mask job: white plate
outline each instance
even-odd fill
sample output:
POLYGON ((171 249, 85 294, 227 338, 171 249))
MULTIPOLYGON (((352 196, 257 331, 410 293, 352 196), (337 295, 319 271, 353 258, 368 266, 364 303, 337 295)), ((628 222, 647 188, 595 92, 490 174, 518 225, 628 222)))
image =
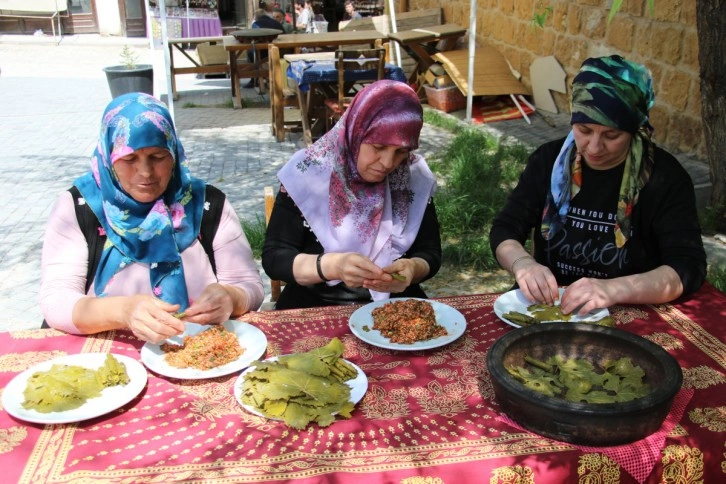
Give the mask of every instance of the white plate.
POLYGON ((47 371, 55 364, 74 365, 96 370, 104 364, 108 353, 85 353, 64 356, 40 363, 15 376, 4 389, 2 395, 2 406, 11 415, 19 419, 30 422, 44 424, 60 424, 83 421, 97 417, 122 407, 141 393, 147 382, 147 370, 137 361, 124 355, 112 354, 118 361, 124 364, 130 381, 125 385, 121 385, 105 388, 99 397, 89 399, 80 407, 68 411, 43 413, 30 409, 25 409, 22 405, 24 398, 23 393, 27 385, 27 381, 37 371, 47 371))
POLYGON ((367 304, 356 310, 349 318, 349 326, 353 334, 363 341, 377 347, 394 350, 412 351, 436 348, 449 344, 459 338, 466 331, 466 320, 461 312, 445 304, 431 300, 425 300, 433 306, 437 323, 447 329, 447 335, 428 340, 416 342, 411 344, 392 343, 389 338, 382 335, 380 331, 373 329, 374 323, 372 316, 372 310, 391 302, 417 298, 393 298, 367 304))
MULTIPOLYGON (((505 323, 516 328, 522 327, 520 325, 507 320, 503 317, 507 312, 514 311, 529 315, 533 314, 527 310, 527 307, 535 303, 530 302, 525 298, 520 290, 516 289, 503 294, 497 298, 494 304, 494 310, 496 315, 505 323)), ((605 308, 592 311, 583 316, 572 314, 569 322, 578 322, 595 321, 609 315, 609 309, 605 308)), ((565 289, 559 288, 560 300, 565 289)), ((559 305, 559 301, 555 305, 559 305)))
MULTIPOLYGON (((345 382, 351 389, 349 401, 356 405, 362 399, 366 392, 368 387, 368 380, 364 372, 356 365, 348 360, 344 360, 355 368, 358 376, 345 382)), ((233 390, 235 398, 240 405, 246 410, 251 413, 258 416, 275 420, 283 420, 276 418, 268 417, 261 413, 255 407, 242 403, 242 388, 246 374, 254 370, 255 366, 251 366, 240 375, 235 382, 233 390)), ((263 361, 276 361, 278 357, 274 357, 263 361)))
MULTIPOLYGON (((240 345, 245 350, 239 358, 224 365, 207 370, 191 368, 177 368, 170 365, 166 362, 164 353, 159 344, 146 343, 141 350, 141 360, 148 368, 158 374, 176 379, 204 379, 224 376, 244 369, 252 362, 259 359, 266 351, 267 339, 263 332, 250 324, 234 320, 224 322, 224 327, 229 331, 237 335, 240 345)), ((184 336, 192 336, 210 328, 210 326, 191 323, 186 323, 186 331, 180 336, 182 340, 184 336)))

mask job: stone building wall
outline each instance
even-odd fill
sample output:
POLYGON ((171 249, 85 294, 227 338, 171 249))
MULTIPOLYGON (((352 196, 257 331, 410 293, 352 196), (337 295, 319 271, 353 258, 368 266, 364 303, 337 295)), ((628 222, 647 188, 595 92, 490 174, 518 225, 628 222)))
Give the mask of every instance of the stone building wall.
MULTIPOLYGON (((530 63, 537 57, 554 55, 567 73, 568 87, 582 62, 588 57, 617 54, 646 65, 653 73, 656 102, 651 112, 651 122, 656 130, 654 135, 655 141, 676 153, 683 152, 705 157, 704 139, 701 124, 701 108, 695 0, 656 0, 653 13, 648 9, 646 0, 624 0, 622 9, 608 25, 607 18, 612 0, 544 0, 554 9, 548 18, 544 29, 534 29, 532 20, 538 0, 477 0, 476 44, 496 47, 522 75, 524 84, 531 86, 529 71, 530 63)), ((442 7, 445 22, 468 27, 470 0, 451 0, 444 2, 433 0, 408 0, 408 10, 442 7)), ((559 111, 569 112, 568 94, 553 93, 559 111)))

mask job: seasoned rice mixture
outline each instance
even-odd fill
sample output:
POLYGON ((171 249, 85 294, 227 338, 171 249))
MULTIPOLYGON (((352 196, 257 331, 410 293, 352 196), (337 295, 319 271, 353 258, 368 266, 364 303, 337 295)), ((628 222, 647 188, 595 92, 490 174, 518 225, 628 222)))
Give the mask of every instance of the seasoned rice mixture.
POLYGON ((170 366, 181 368, 191 368, 206 370, 221 366, 239 358, 245 351, 240 345, 236 335, 228 331, 220 324, 193 336, 186 336, 182 346, 162 344, 161 349, 166 353, 165 360, 170 366))
POLYGON ((423 341, 447 335, 447 331, 444 327, 437 324, 433 307, 429 302, 415 299, 409 299, 401 301, 394 301, 374 309, 372 313, 374 324, 373 329, 378 330, 393 343, 409 344, 419 341, 423 341))

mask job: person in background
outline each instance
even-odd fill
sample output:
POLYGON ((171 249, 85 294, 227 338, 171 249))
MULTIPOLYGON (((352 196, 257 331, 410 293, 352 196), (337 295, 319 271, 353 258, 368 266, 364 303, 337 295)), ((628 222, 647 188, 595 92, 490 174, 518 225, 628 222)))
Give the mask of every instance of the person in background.
POLYGON ((91 160, 91 170, 73 182, 77 195, 69 191, 62 193, 51 211, 43 242, 40 303, 47 325, 72 334, 90 334, 113 329, 130 329, 139 339, 156 343, 184 331, 186 321, 202 324, 219 324, 258 308, 265 297, 262 282, 237 215, 222 193, 190 174, 185 154, 166 106, 148 94, 133 93, 120 96, 110 102, 103 114, 99 139, 91 160), (218 225, 207 242, 201 237, 212 203, 220 207, 218 225), (87 242, 88 228, 101 241, 98 260, 92 256, 95 245, 87 242), (87 212, 91 225, 82 217, 87 212))
POLYGON ((355 10, 355 4, 353 0, 346 0, 344 4, 345 12, 343 20, 353 20, 362 18, 361 14, 355 10))
POLYGON ((295 4, 296 18, 296 23, 295 27, 297 31, 308 33, 312 33, 313 23, 313 15, 311 5, 309 0, 296 0, 295 4))
POLYGON ((291 23, 286 20, 285 14, 283 10, 278 7, 274 7, 272 15, 274 20, 281 24, 282 27, 285 34, 293 33, 293 27, 291 23))
MULTIPOLYGON (((269 12, 265 9, 260 9, 255 12, 255 20, 251 26, 253 29, 264 28, 273 29, 284 33, 284 27, 272 16, 274 11, 264 3, 265 8, 270 8, 269 12)), ((259 87, 258 80, 253 78, 243 85, 244 88, 250 88, 259 87)), ((267 49, 258 49, 256 53, 260 59, 267 59, 268 55, 267 49)), ((255 53, 249 48, 246 53, 247 57, 249 63, 255 63, 255 58, 254 60, 255 53)))
POLYGON ((441 265, 441 246, 437 216, 432 198, 437 182, 423 158, 415 153, 423 123, 422 108, 416 92, 405 83, 381 79, 358 92, 337 124, 313 145, 294 154, 277 175, 281 184, 269 222, 262 257, 263 268, 272 279, 286 281, 285 286, 276 304, 276 309, 364 303, 399 296, 426 298, 419 283, 436 275, 441 265))
POLYGON ((643 66, 613 54, 613 56, 586 59, 573 81, 571 99, 571 133, 564 139, 545 144, 532 154, 518 184, 495 219, 490 234, 491 247, 500 265, 510 271, 527 300, 551 304, 558 298, 558 284, 567 286, 561 299, 562 312, 584 314, 591 310, 621 303, 638 304, 664 303, 696 291, 705 280, 706 258, 702 242, 692 182, 688 174, 673 156, 653 143, 649 114, 655 100, 650 72, 643 66), (523 245, 534 228, 534 256, 528 254, 523 245))

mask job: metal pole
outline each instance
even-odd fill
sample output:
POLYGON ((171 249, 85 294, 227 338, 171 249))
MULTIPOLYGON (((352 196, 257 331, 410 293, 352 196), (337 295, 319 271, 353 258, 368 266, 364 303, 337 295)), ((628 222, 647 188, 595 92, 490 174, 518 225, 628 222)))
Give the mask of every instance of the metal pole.
MULTIPOLYGON (((393 33, 397 33, 397 27, 395 15, 394 0, 389 0, 389 14, 391 21, 391 28, 393 33)), ((398 42, 394 42, 395 46, 396 60, 396 64, 398 67, 402 67, 402 62, 401 58, 400 45, 398 42)))
POLYGON ((167 104, 172 120, 175 120, 174 107, 171 82, 170 69, 170 55, 168 42, 168 38, 165 0, 159 0, 161 36, 165 63, 165 74, 167 82, 167 104))
POLYGON ((467 87, 466 119, 470 124, 472 120, 473 100, 474 62, 475 58, 476 42, 476 14, 477 0, 470 0, 470 17, 469 40, 468 51, 469 49, 467 87))

